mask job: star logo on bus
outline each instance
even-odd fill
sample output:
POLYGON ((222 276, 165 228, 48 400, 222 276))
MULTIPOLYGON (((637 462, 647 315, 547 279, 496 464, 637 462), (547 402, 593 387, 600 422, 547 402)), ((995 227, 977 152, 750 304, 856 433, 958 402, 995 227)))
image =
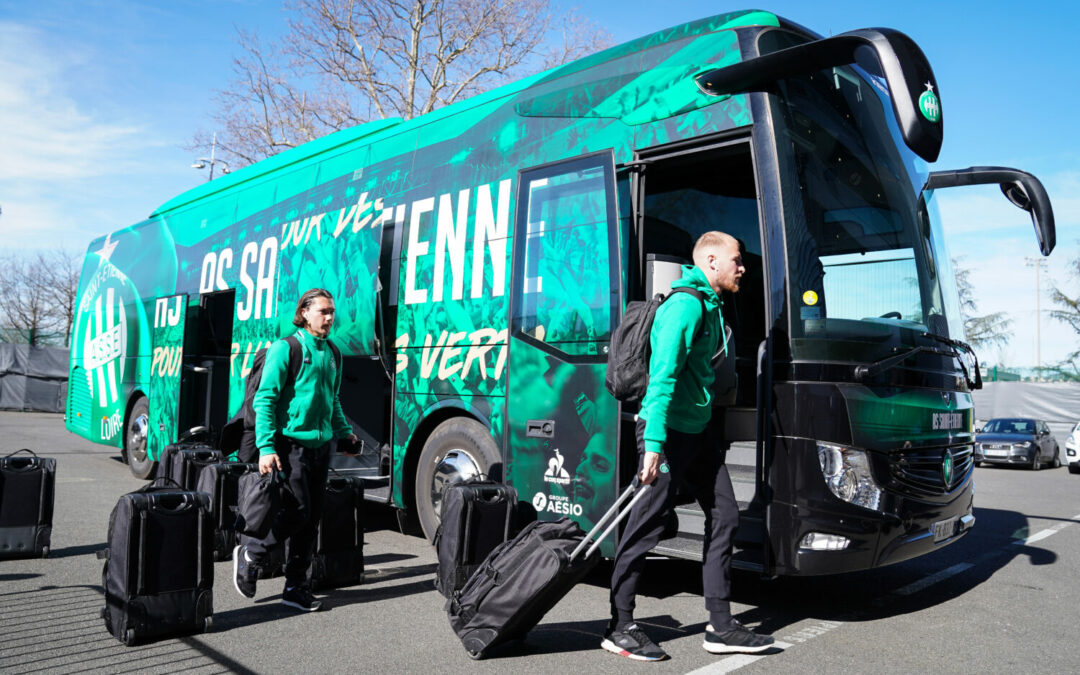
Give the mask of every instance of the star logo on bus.
POLYGON ((111 239, 111 234, 107 234, 106 239, 103 243, 102 248, 97 251, 96 252, 102 260, 108 261, 117 245, 118 242, 113 242, 111 239))

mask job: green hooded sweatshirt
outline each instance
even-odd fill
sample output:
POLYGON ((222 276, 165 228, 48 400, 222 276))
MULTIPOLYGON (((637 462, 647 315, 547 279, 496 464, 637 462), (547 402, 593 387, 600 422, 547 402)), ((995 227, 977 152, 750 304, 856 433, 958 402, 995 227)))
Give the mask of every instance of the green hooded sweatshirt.
POLYGON ((256 421, 256 443, 260 456, 275 453, 273 440, 276 432, 280 432, 304 447, 313 448, 319 447, 334 438, 348 436, 352 431, 343 413, 338 395, 342 375, 326 339, 317 338, 301 328, 295 334, 301 345, 302 362, 293 386, 286 387, 289 359, 289 346, 285 340, 277 340, 267 348, 260 385, 253 402, 256 421))
POLYGON ((690 293, 673 293, 657 310, 650 336, 651 353, 649 368, 649 381, 639 415, 645 421, 644 442, 646 452, 661 453, 667 438, 668 427, 684 433, 701 433, 712 417, 711 386, 715 376, 711 363, 723 331, 723 321, 720 309, 722 301, 709 285, 704 272, 694 265, 683 265, 683 276, 672 284, 672 288, 687 287, 703 292, 706 315, 702 317, 701 302, 690 293), (704 325, 696 340, 695 335, 702 320, 704 325))

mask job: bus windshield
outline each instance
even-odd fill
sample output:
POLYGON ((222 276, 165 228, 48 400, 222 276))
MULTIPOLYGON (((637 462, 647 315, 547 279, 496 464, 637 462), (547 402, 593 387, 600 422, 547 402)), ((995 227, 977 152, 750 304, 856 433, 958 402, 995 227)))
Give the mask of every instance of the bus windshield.
MULTIPOLYGON (((924 332, 963 340, 953 274, 931 194, 924 197, 921 190, 927 176, 923 163, 903 144, 892 113, 884 81, 856 66, 833 68, 779 82, 774 116, 782 181, 791 317, 792 355, 794 359, 864 361, 879 359, 898 346, 915 346, 924 332)), ((773 32, 774 49, 790 45, 794 36, 773 32)))

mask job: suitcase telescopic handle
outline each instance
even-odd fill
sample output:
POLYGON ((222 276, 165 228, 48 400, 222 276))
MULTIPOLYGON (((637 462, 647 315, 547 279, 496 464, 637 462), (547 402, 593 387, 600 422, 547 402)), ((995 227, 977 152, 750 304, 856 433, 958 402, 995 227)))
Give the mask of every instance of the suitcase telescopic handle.
POLYGON ((572 563, 585 547, 590 546, 585 553, 586 558, 596 550, 608 536, 631 511, 633 507, 646 493, 651 486, 641 484, 636 475, 634 479, 615 502, 588 532, 571 554, 569 559, 572 563))

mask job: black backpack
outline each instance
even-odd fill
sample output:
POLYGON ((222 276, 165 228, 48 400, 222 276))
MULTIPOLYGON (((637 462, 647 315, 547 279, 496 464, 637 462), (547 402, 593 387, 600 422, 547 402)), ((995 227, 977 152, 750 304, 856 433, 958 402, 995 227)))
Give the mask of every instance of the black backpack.
MULTIPOLYGON (((219 446, 223 453, 227 455, 239 450, 238 459, 242 462, 251 462, 258 461, 257 452, 254 445, 255 415, 253 401, 261 383, 262 368, 268 346, 257 351, 253 359, 252 367, 245 382, 244 400, 237 414, 225 424, 222 430, 219 446)), ((285 387, 293 386, 302 364, 302 349, 299 341, 294 334, 283 339, 289 344, 289 361, 285 387)), ((340 351, 334 343, 327 340, 339 369, 342 361, 340 351)))
MULTIPOLYGON (((633 301, 628 303, 621 322, 612 334, 605 381, 606 387, 615 398, 625 402, 638 402, 644 397, 649 379, 649 364, 651 352, 650 335, 657 309, 666 299, 678 292, 684 292, 697 297, 701 304, 703 319, 706 313, 703 292, 689 287, 677 287, 666 296, 659 294, 647 301, 633 301)), ((699 325, 694 337, 695 341, 700 336, 704 323, 704 319, 699 325)))

